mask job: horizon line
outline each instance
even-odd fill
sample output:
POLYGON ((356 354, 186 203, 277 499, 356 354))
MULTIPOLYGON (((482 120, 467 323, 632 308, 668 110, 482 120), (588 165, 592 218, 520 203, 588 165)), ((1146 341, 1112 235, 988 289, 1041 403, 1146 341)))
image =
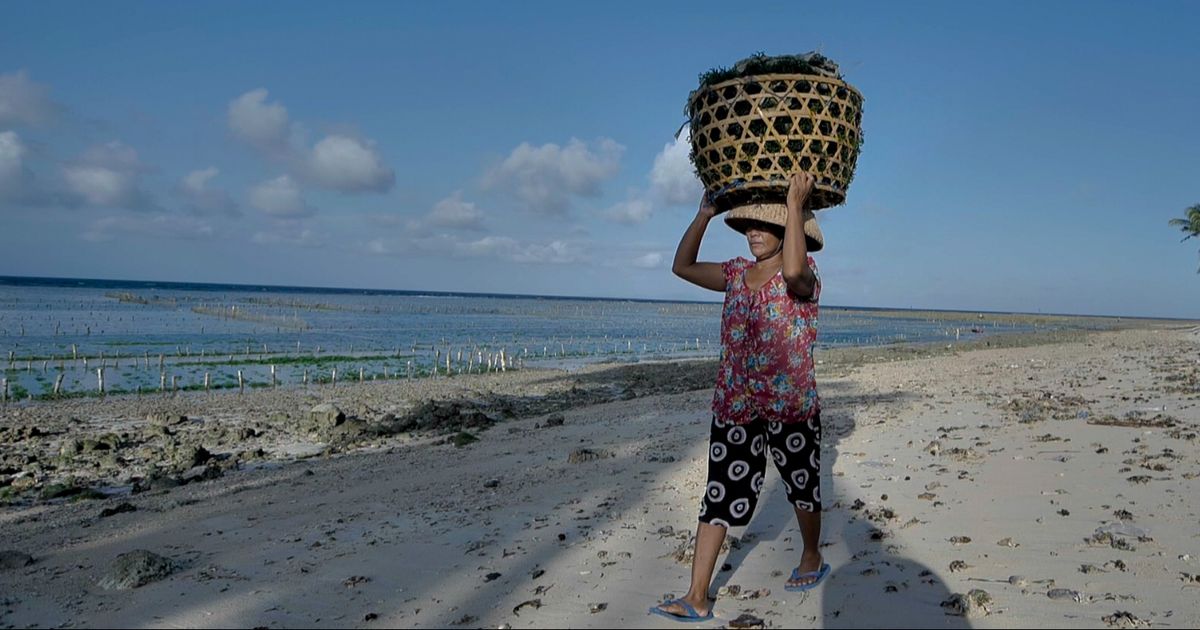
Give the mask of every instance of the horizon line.
MULTIPOLYGON (((357 287, 337 287, 242 283, 100 278, 84 278, 45 276, 0 275, 0 285, 17 285, 9 280, 39 281, 46 286, 61 286, 66 287, 83 282, 141 285, 185 285, 193 287, 241 287, 257 289, 273 289, 296 290, 313 293, 347 293, 484 297, 550 299, 594 301, 623 301, 647 303, 722 304, 720 300, 709 301, 699 300, 535 294, 458 291, 444 291, 413 289, 388 289, 357 287)), ((859 310, 890 311, 925 311, 945 313, 973 313, 1003 315, 1024 315, 1070 317, 1139 319, 1174 321, 1199 321, 1195 319, 1176 317, 1157 317, 1122 315, 1105 315, 1016 311, 997 311, 981 309, 850 306, 823 304, 824 308, 859 310)))

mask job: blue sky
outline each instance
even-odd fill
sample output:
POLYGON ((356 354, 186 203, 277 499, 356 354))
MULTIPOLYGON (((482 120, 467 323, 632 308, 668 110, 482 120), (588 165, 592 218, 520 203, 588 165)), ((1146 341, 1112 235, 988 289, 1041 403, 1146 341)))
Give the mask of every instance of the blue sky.
MULTIPOLYGON (((816 256, 824 282, 823 303, 838 305, 1200 317, 1199 242, 1182 243, 1166 222, 1200 199, 1200 47, 1196 46, 1197 3, 764 3, 730 12, 728 3, 107 3, 9 2, 0 21, 0 274, 687 299, 720 299, 669 274, 675 244, 694 213, 699 189, 675 133, 697 74, 761 50, 773 55, 821 49, 865 96, 863 153, 846 205, 819 213, 828 246, 816 256)), ((745 240, 718 221, 711 225, 700 258, 720 261, 746 253, 745 240)))

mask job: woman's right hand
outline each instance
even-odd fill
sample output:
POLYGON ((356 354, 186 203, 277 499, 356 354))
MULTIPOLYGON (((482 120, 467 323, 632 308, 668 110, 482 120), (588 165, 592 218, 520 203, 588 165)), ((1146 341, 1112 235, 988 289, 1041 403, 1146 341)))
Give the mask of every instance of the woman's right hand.
POLYGON ((706 220, 711 220, 716 214, 716 207, 711 202, 709 194, 706 192, 702 197, 697 216, 706 220))

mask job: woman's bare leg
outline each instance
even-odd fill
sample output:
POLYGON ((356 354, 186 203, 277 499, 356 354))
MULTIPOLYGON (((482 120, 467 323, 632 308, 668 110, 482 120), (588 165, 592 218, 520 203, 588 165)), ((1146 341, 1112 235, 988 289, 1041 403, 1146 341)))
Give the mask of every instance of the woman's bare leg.
MULTIPOLYGON (((821 517, 822 511, 806 511, 794 507, 794 509, 804 545, 798 572, 802 574, 818 571, 823 561, 820 551, 821 517)), ((816 582, 815 577, 809 576, 796 581, 788 580, 789 585, 800 586, 816 582)))
MULTIPOLYGON (((720 548, 727 534, 727 528, 702 522, 698 524, 692 571, 691 585, 688 592, 682 599, 694 608, 699 615, 706 615, 711 608, 708 593, 720 548)), ((682 616, 687 614, 683 607, 677 604, 659 606, 665 611, 682 616)))

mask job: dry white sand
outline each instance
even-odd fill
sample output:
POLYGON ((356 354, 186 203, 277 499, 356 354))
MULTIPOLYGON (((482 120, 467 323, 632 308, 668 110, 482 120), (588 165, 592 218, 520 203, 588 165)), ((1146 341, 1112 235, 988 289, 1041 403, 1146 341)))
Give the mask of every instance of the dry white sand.
MULTIPOLYGON (((710 390, 572 408, 560 427, 539 427, 540 417, 502 423, 465 448, 419 443, 228 474, 222 479, 126 498, 138 510, 101 519, 97 512, 116 500, 2 508, 0 549, 17 549, 36 558, 28 567, 0 571, 0 625, 118 627, 573 627, 674 626, 645 612, 666 593, 683 594, 690 568, 669 557, 694 529, 705 472, 710 390), (136 589, 109 591, 96 585, 118 554, 145 548, 183 563, 175 575, 136 589), (613 456, 570 464, 568 454, 583 446, 613 456)), ((835 571, 809 594, 786 593, 781 586, 799 557, 799 534, 773 471, 751 526, 730 532, 740 539, 712 587, 759 596, 746 600, 727 594, 716 601, 714 627, 749 612, 770 627, 1092 627, 1136 623, 1187 628, 1200 626, 1200 582, 1184 580, 1200 572, 1200 461, 1196 436, 1200 422, 1200 337, 1192 330, 1098 332, 1078 342, 999 349, 867 365, 818 379, 824 405, 824 555, 835 571), (989 613, 968 618, 946 614, 941 602, 973 588, 990 594, 989 613), (1142 427, 1090 424, 1132 419, 1142 427), (1115 536, 1085 542, 1106 525, 1115 536)))

